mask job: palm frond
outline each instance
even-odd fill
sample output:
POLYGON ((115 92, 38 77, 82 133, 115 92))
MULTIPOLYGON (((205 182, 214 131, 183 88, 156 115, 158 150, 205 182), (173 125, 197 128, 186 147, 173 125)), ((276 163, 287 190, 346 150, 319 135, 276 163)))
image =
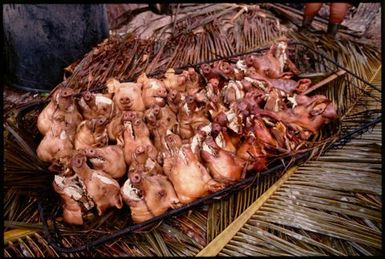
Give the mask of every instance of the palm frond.
MULTIPOLYGON (((381 216, 377 211, 381 206, 380 189, 376 187, 369 189, 370 184, 378 180, 378 171, 381 167, 379 157, 368 157, 364 154, 380 152, 377 143, 367 147, 367 139, 351 141, 356 146, 347 149, 348 156, 342 159, 339 153, 329 153, 318 158, 320 162, 309 162, 308 167, 303 167, 292 180, 300 183, 298 189, 290 189, 286 181, 274 195, 278 198, 273 202, 266 201, 260 210, 266 214, 254 214, 246 224, 221 251, 220 255, 324 255, 347 255, 376 254, 378 250, 378 233, 382 228, 378 221, 381 216), (308 223, 307 228, 282 223, 286 218, 279 218, 279 211, 300 217, 308 223), (344 189, 339 184, 321 184, 326 177, 335 177, 339 182, 346 181, 351 185, 344 189), (315 220, 308 222, 306 216, 312 216, 308 209, 329 211, 316 216, 321 225, 316 225, 315 220), (363 176, 355 171, 357 165, 364 166, 362 172, 368 176, 353 182, 348 172, 355 172, 355 176, 363 176), (332 169, 338 171, 337 177, 320 163, 333 163, 332 169), (367 230, 371 239, 365 244, 359 240, 367 230), (343 227, 353 231, 352 238, 344 236, 343 227), (304 197, 299 201, 291 196, 298 191, 304 197), (327 228, 330 223, 343 225, 335 229, 327 228), (314 230, 314 225, 324 230, 321 234, 314 230), (354 194, 346 197, 346 191, 354 189, 354 194), (283 206, 287 199, 294 204, 289 206, 283 206), (270 222, 266 213, 275 213, 270 222), (314 175, 315 168, 321 172, 318 176, 314 175), (353 158, 357 164, 350 163, 353 158)), ((175 18, 149 21, 154 26, 147 31, 148 39, 139 38, 134 31, 141 33, 147 28, 135 28, 122 36, 115 34, 88 53, 83 59, 75 63, 72 71, 64 82, 60 84, 79 90, 104 85, 107 79, 114 77, 120 80, 134 80, 143 71, 150 73, 160 69, 180 66, 247 51, 267 45, 276 38, 284 34, 291 38, 309 45, 323 53, 376 86, 380 86, 380 55, 376 49, 345 40, 336 43, 325 37, 313 38, 289 31, 266 9, 257 10, 254 5, 225 4, 185 5, 175 18), (163 26, 156 26, 161 21, 163 26)), ((141 233, 134 233, 97 247, 95 250, 69 254, 69 256, 101 255, 108 256, 172 256, 195 255, 209 242, 216 239, 231 224, 279 179, 280 175, 257 176, 255 185, 199 208, 186 215, 167 220, 154 229, 141 233)), ((35 199, 18 192, 31 186, 30 190, 42 191, 41 187, 49 187, 52 181, 44 165, 35 160, 33 146, 23 140, 25 136, 19 138, 15 134, 15 140, 7 141, 5 182, 8 189, 4 197, 4 210, 8 228, 35 226, 36 232, 19 232, 18 236, 10 239, 4 252, 5 256, 47 255, 56 257, 66 255, 55 251, 41 234, 35 199)), ((380 109, 381 105, 364 95, 365 85, 351 78, 351 84, 344 84, 347 74, 342 79, 337 79, 314 92, 324 94, 336 102, 339 111, 346 115, 344 119, 347 127, 354 125, 368 114, 360 113, 365 105, 370 110, 380 109), (345 99, 346 95, 355 97, 352 101, 345 99)), ((96 219, 88 229, 66 228, 59 219, 56 226, 61 230, 63 246, 76 246, 101 235, 110 233, 128 226, 128 211, 112 212, 96 219)), ((316 64, 316 71, 326 71, 330 63, 324 61, 316 64)), ((313 158, 325 147, 321 145, 313 151, 313 158)), ((374 92, 374 100, 381 100, 381 93, 374 92)), ((378 140, 378 130, 374 129, 373 139, 378 140)))

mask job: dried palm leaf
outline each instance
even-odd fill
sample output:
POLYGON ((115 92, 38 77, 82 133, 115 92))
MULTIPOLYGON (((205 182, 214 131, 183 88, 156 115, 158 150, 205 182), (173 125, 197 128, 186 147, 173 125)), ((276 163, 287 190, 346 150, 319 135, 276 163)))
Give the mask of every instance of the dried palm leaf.
MULTIPOLYGON (((184 65, 189 62, 197 62, 264 46, 281 35, 283 27, 277 19, 265 19, 251 7, 245 11, 244 5, 224 5, 192 6, 179 12, 178 16, 167 25, 154 32, 154 39, 143 40, 130 33, 123 36, 114 35, 87 54, 81 61, 76 63, 72 72, 61 85, 80 90, 102 85, 110 77, 115 77, 120 80, 134 80, 142 71, 154 71, 166 64, 165 67, 172 67, 184 65), (160 44, 153 42, 166 32, 166 26, 174 28, 169 38, 160 44), (197 7, 201 7, 193 18, 181 14, 187 14, 197 7), (211 47, 219 50, 215 53, 210 51, 211 47), (161 55, 157 53, 162 47, 164 51, 161 55), (226 39, 224 44, 216 39, 226 39), (245 21, 251 26, 244 28, 245 21), (217 15, 224 10, 223 17, 217 15), (225 31, 223 25, 229 26, 225 31), (153 62, 157 54, 157 62, 153 62), (244 10, 239 16, 239 10, 244 10)), ((221 201, 213 202, 207 212, 207 206, 200 208, 189 215, 178 217, 163 224, 153 232, 132 234, 101 246, 91 254, 96 255, 102 254, 106 256, 127 254, 132 255, 195 255, 205 244, 213 239, 247 208, 278 179, 279 175, 267 177, 257 177, 257 187, 250 187, 221 201)), ((348 42, 335 46, 330 40, 322 38, 317 42, 313 42, 309 39, 294 33, 291 37, 311 45, 318 49, 320 45, 327 56, 334 57, 345 66, 362 77, 370 78, 379 65, 379 56, 377 51, 368 47, 357 46, 348 42), (358 58, 351 59, 351 52, 358 58)), ((85 231, 64 229, 62 223, 58 222, 58 228, 62 228, 63 234, 66 238, 63 242, 69 246, 75 246, 100 235, 107 234, 127 226, 127 214, 118 215, 113 213, 96 219, 93 227, 85 231)), ((28 235, 20 242, 16 241, 8 246, 4 254, 23 254, 24 247, 30 245, 28 253, 38 251, 26 240, 33 239, 43 253, 55 256, 61 255, 47 245, 47 241, 40 236, 28 235)), ((280 231, 276 230, 280 238, 286 238, 296 246, 311 252, 308 254, 334 254, 329 250, 317 243, 301 242, 297 243, 292 230, 280 231)), ((325 238, 320 243, 345 248, 352 253, 359 250, 361 254, 372 254, 372 249, 353 240, 348 247, 343 243, 325 238)), ((15 206, 14 200, 15 194, 7 193, 6 203, 8 207, 8 220, 14 220, 16 215, 22 210, 22 206, 15 206)), ((328 96, 335 100, 343 93, 353 90, 349 87, 339 88, 326 87, 319 90, 328 91, 328 96)), ((357 194, 356 198, 374 206, 381 202, 367 194, 357 194)), ((266 254, 272 246, 265 241, 265 247, 258 252, 252 249, 255 254, 266 254)), ((371 228, 382 229, 373 222, 376 216, 375 212, 372 219, 364 219, 371 228)), ((18 221, 28 222, 25 218, 32 213, 26 209, 18 221)), ((349 107, 343 100, 339 100, 339 108, 349 107)), ((312 233, 300 233, 304 236, 311 238, 312 233)), ((230 249, 228 253, 243 254, 230 249)), ((285 251, 278 251, 276 255, 285 254, 285 251)), ((71 255, 87 255, 82 252, 71 255)), ((285 243, 283 247, 293 247, 285 243)), ((362 107, 364 102, 357 105, 362 107)), ((318 71, 322 70, 322 63, 318 71)), ((259 237, 254 240, 263 240, 259 237)))

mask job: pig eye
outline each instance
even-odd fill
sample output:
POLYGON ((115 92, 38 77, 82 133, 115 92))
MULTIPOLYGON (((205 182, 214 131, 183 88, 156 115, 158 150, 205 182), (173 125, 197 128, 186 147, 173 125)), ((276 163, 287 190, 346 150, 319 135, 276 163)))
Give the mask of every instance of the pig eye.
POLYGON ((98 125, 103 125, 105 121, 105 119, 101 118, 102 119, 98 119, 97 122, 98 125))
POLYGON ((55 119, 59 122, 63 122, 64 121, 64 117, 60 116, 55 119))
POLYGON ((74 164, 75 167, 81 167, 83 163, 83 159, 84 161, 83 157, 79 157, 75 159, 74 164))
POLYGON ((153 110, 154 113, 157 114, 161 111, 160 110, 158 107, 155 107, 153 110))

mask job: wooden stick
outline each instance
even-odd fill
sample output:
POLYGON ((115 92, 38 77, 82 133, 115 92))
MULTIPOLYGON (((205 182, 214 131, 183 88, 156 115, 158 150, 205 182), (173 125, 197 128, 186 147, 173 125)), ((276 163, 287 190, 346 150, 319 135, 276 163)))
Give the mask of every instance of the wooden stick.
POLYGON ((326 78, 322 80, 316 84, 312 86, 303 93, 304 95, 308 94, 313 91, 330 82, 340 76, 345 74, 346 72, 345 70, 341 69, 339 69, 339 70, 335 72, 326 78))

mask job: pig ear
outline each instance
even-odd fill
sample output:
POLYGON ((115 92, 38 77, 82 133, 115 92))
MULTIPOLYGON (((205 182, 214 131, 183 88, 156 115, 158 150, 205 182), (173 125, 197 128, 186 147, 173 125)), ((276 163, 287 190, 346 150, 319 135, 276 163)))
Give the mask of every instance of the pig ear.
POLYGON ((115 195, 115 200, 114 204, 115 202, 115 207, 119 209, 121 209, 123 206, 122 196, 120 195, 115 195))
POLYGON ((148 81, 148 78, 145 73, 143 73, 138 77, 137 82, 139 84, 145 85, 148 81))
POLYGON ((277 47, 278 42, 277 42, 273 44, 270 48, 268 52, 269 55, 274 55, 275 52, 277 47))
POLYGON ((107 80, 106 85, 108 89, 108 93, 116 93, 118 90, 120 86, 120 82, 114 78, 111 78, 107 80))
POLYGON ((144 83, 136 82, 138 83, 136 83, 139 89, 142 90, 143 90, 144 86, 144 83))

